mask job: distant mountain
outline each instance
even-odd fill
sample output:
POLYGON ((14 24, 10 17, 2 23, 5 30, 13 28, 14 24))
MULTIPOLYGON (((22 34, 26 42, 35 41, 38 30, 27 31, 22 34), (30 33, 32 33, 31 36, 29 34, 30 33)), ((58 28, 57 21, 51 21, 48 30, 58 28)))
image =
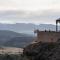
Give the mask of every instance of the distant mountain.
POLYGON ((34 26, 36 25, 32 24, 28 24, 22 23, 17 23, 15 24, 0 24, 0 30, 9 30, 18 32, 23 33, 28 33, 34 30, 34 26))
MULTIPOLYGON (((35 33, 34 32, 33 33, 34 29, 45 30, 51 30, 55 31, 56 30, 56 26, 51 24, 44 24, 36 25, 31 23, 25 24, 27 23, 17 23, 15 24, 0 24, 0 30, 9 30, 21 33, 31 34, 35 33)), ((60 27, 59 28, 60 30, 60 27)))
POLYGON ((0 30, 0 46, 9 46, 13 47, 11 46, 18 47, 22 47, 26 44, 27 46, 27 42, 28 40, 28 44, 33 41, 32 40, 33 37, 29 36, 31 35, 21 33, 17 33, 12 31, 4 30, 0 30))

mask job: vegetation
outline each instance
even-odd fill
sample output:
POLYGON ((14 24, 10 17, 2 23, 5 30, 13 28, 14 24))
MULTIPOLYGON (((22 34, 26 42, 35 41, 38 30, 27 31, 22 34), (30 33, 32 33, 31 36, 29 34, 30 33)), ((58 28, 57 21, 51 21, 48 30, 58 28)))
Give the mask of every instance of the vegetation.
POLYGON ((0 60, 25 60, 21 54, 15 54, 17 55, 13 54, 0 54, 0 60))

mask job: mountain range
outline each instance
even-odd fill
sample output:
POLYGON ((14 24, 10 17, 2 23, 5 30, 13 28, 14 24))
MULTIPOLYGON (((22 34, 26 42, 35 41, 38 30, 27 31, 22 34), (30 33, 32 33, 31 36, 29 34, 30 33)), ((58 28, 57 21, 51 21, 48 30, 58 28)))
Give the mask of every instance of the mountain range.
MULTIPOLYGON (((7 30, 14 31, 20 33, 33 34, 35 29, 44 30, 49 30, 56 31, 56 26, 51 24, 44 24, 36 25, 31 23, 25 24, 27 23, 22 23, 10 24, 4 24, 0 23, 0 30, 7 30)), ((60 27, 59 28, 60 30, 60 27)))

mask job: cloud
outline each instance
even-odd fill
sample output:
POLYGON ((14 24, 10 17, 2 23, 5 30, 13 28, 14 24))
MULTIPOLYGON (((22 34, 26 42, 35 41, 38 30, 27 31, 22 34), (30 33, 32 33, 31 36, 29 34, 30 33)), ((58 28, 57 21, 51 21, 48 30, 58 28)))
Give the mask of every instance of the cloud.
POLYGON ((59 8, 60 4, 60 0, 0 0, 0 10, 21 10, 34 11, 41 10, 54 9, 59 9, 60 11, 60 6, 59 8))
POLYGON ((0 22, 3 23, 30 23, 39 24, 43 23, 46 24, 44 23, 49 24, 55 24, 55 20, 59 18, 60 16, 60 11, 56 10, 45 10, 43 11, 37 11, 33 12, 27 11, 0 11, 0 22))

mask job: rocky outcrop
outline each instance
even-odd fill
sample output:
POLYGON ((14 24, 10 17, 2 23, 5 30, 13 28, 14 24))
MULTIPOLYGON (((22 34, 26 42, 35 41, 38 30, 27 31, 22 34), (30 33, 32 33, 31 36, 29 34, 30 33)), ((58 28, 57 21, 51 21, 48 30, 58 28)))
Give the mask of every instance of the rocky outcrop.
POLYGON ((38 43, 32 44, 24 48, 23 53, 24 57, 25 56, 30 60, 60 60, 60 40, 59 40, 56 42, 44 43, 40 42, 38 43))

